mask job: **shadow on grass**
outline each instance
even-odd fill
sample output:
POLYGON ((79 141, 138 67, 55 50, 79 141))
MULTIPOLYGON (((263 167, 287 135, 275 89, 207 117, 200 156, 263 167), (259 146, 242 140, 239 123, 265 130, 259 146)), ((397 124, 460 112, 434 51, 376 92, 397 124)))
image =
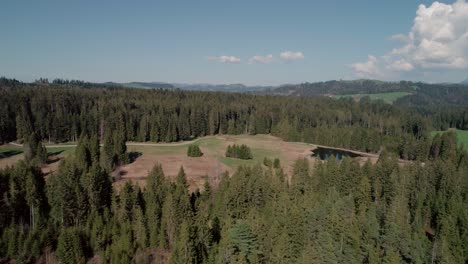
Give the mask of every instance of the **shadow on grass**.
POLYGON ((57 156, 62 153, 65 150, 57 150, 59 151, 50 152, 48 153, 48 157, 47 164, 51 164, 57 162, 61 160, 61 159, 62 158, 57 156))
POLYGON ((11 151, 7 151, 0 153, 0 159, 6 158, 17 155, 22 153, 24 151, 18 150, 9 150, 11 151))
POLYGON ((48 152, 48 155, 49 157, 54 155, 58 155, 64 152, 64 150, 56 150, 58 151, 54 151, 48 152))
POLYGON ((133 163, 138 157, 142 156, 143 153, 141 152, 131 152, 128 154, 129 158, 129 164, 133 163))

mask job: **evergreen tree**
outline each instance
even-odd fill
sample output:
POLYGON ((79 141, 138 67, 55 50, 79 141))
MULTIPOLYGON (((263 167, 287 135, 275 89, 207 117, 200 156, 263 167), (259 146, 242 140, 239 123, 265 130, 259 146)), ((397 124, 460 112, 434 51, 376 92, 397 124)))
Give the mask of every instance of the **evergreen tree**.
POLYGON ((192 157, 201 157, 203 154, 200 149, 198 145, 192 144, 188 146, 187 155, 187 156, 192 157))
POLYGON ((161 228, 162 214, 163 206, 166 194, 166 185, 164 173, 162 169, 161 165, 155 165, 149 175, 147 180, 147 184, 145 192, 144 191, 146 206, 146 212, 147 222, 152 224, 148 224, 149 234, 149 244, 153 247, 158 246, 159 233, 161 228))
POLYGON ((170 259, 170 263, 179 264, 196 263, 196 249, 194 243, 195 241, 194 232, 191 227, 191 225, 187 222, 191 220, 184 220, 181 225, 179 230, 177 239, 172 252, 170 259))
POLYGON ((85 258, 83 250, 83 247, 79 233, 75 228, 63 228, 58 239, 57 250, 57 256, 61 263, 85 263, 85 258))

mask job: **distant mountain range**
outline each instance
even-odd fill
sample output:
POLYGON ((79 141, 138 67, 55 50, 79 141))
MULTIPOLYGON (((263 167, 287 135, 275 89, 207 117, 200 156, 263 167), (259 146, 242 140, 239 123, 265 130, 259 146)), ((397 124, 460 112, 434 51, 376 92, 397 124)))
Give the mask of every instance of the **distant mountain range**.
POLYGON ((128 83, 121 83, 119 84, 125 87, 134 88, 152 89, 156 88, 167 89, 172 89, 176 88, 171 84, 162 82, 132 82, 128 83))
POLYGON ((126 87, 135 88, 152 89, 156 88, 169 89, 177 89, 197 91, 211 91, 234 92, 254 92, 277 88, 273 86, 247 86, 243 84, 197 84, 175 83, 153 82, 131 82, 129 83, 124 83, 116 84, 126 87))
POLYGON ((277 95, 300 96, 331 96, 355 94, 370 94, 379 93, 402 92, 406 92, 410 93, 417 89, 417 85, 414 83, 405 81, 395 82, 388 82, 376 80, 361 79, 357 80, 335 80, 323 82, 307 83, 283 85, 267 92, 277 95))
POLYGON ((277 87, 273 86, 247 86, 243 84, 192 84, 174 83, 173 85, 178 88, 185 90, 213 91, 234 92, 251 92, 262 91, 275 88, 277 87))
POLYGON ((468 106, 468 80, 458 84, 448 84, 444 83, 432 84, 406 81, 392 82, 363 79, 357 80, 335 80, 323 82, 292 84, 277 86, 249 86, 242 84, 196 84, 153 82, 108 83, 109 84, 126 87, 149 89, 178 89, 194 91, 240 92, 247 93, 255 93, 261 95, 274 95, 304 97, 332 97, 337 98, 350 97, 356 100, 368 96, 371 100, 388 99, 384 101, 396 104, 401 104, 409 106, 442 105, 451 105, 468 106))
POLYGON ((374 80, 355 80, 351 81, 332 81, 312 83, 306 83, 291 85, 286 85, 273 89, 261 92, 261 93, 277 95, 303 97, 329 97, 340 98, 344 97, 361 98, 368 96, 371 100, 374 99, 378 100, 384 98, 395 97, 391 101, 395 104, 410 106, 424 107, 434 105, 443 106, 441 105, 459 106, 468 107, 468 85, 462 84, 445 84, 441 83, 433 84, 418 82, 403 81, 397 82, 389 82, 374 80))
MULTIPOLYGON (((354 94, 369 94, 378 93, 401 92, 413 93, 418 88, 418 84, 424 84, 420 82, 399 81, 401 82, 389 82, 376 80, 361 79, 357 80, 334 80, 322 82, 309 83, 291 84, 276 86, 250 86, 238 83, 236 84, 218 84, 198 83, 194 84, 182 83, 150 82, 109 83, 106 84, 132 88, 151 89, 177 89, 193 91, 208 91, 231 92, 253 92, 261 94, 283 95, 294 96, 334 96, 354 94)), ((438 86, 449 86, 458 84, 438 83, 440 84, 431 84, 438 86)), ((468 79, 460 83, 464 85, 468 84, 468 79)))

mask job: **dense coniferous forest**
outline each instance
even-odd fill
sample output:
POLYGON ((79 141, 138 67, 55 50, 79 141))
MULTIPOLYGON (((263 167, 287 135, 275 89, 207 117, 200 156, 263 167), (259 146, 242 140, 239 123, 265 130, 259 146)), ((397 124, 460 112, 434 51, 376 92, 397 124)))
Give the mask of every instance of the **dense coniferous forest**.
POLYGON ((457 147, 455 134, 449 133, 435 139, 428 154, 430 159, 424 163, 415 162, 401 167, 394 156, 382 153, 375 166, 368 162, 362 166, 355 160, 347 158, 339 162, 332 158, 311 168, 306 160, 297 160, 290 180, 279 166, 267 166, 239 167, 233 175, 224 174, 219 185, 215 188, 206 183, 203 191, 188 192, 186 175, 182 167, 174 181, 167 180, 160 165, 155 166, 148 177, 146 187, 142 189, 128 182, 118 191, 112 188, 112 180, 97 158, 88 159, 87 153, 92 153, 93 145, 81 143, 75 154, 62 162, 58 172, 45 179, 40 170, 22 161, 13 167, 0 171, 0 228, 1 232, 0 251, 1 261, 13 260, 20 262, 49 261, 58 260, 62 263, 83 263, 90 258, 104 262, 117 263, 147 263, 151 262, 186 263, 465 263, 468 259, 468 176, 468 153, 457 147))
POLYGON ((389 82, 374 80, 364 80, 340 81, 335 80, 324 82, 295 84, 293 85, 284 85, 264 92, 264 94, 271 93, 281 95, 314 97, 323 96, 358 94, 371 94, 395 92, 406 92, 410 94, 396 101, 396 105, 427 107, 446 105, 457 106, 468 106, 468 85, 464 84, 431 84, 419 82, 402 81, 398 82, 389 82))
POLYGON ((410 92, 414 91, 414 87, 413 83, 404 81, 400 82, 388 82, 373 80, 361 79, 363 80, 341 81, 334 80, 330 81, 311 83, 303 83, 299 84, 283 85, 275 89, 268 91, 279 94, 287 94, 295 96, 313 96, 332 95, 355 94, 361 93, 364 94, 376 93, 395 92, 410 92))
POLYGON ((468 123, 466 108, 446 105, 420 107, 409 105, 390 105, 363 98, 359 103, 349 99, 313 98, 168 90, 143 90, 91 84, 77 81, 40 81, 28 84, 8 79, 0 79, 0 142, 16 141, 25 143, 25 160, 0 171, 0 262, 32 263, 37 262, 84 263, 90 260, 108 263, 466 263, 468 258, 468 154, 458 143, 454 132, 429 137, 430 131, 453 127, 464 128, 468 123), (202 190, 188 191, 187 176, 182 166, 175 180, 167 178, 160 164, 153 167, 143 188, 128 182, 120 188, 114 188, 110 174, 114 167, 129 162, 125 141, 170 142, 217 134, 273 134, 290 141, 301 141, 380 153, 377 163, 359 164, 357 160, 349 158, 338 161, 332 158, 311 167, 305 158, 296 161, 291 175, 286 175, 279 160, 264 159, 264 166, 239 167, 232 175, 222 173, 219 185, 213 186, 207 182, 202 190), (43 141, 58 142, 77 141, 76 152, 63 160, 56 173, 44 176, 38 166, 47 160, 43 141), (398 163, 399 157, 411 161, 398 163))
POLYGON ((56 80, 51 83, 45 81, 28 84, 4 78, 0 83, 0 142, 7 142, 15 140, 24 141, 33 131, 42 140, 56 142, 77 141, 82 133, 98 135, 100 141, 113 140, 168 142, 190 139, 194 137, 217 134, 272 134, 289 141, 301 141, 371 152, 378 152, 383 148, 405 159, 426 159, 425 153, 430 144, 429 130, 443 130, 449 127, 465 129, 468 125, 468 112, 466 108, 444 106, 420 109, 415 107, 397 106, 388 105, 381 102, 372 102, 365 98, 356 103, 352 99, 311 98, 242 94, 180 91, 181 90, 147 90, 93 85, 85 82, 56 80))

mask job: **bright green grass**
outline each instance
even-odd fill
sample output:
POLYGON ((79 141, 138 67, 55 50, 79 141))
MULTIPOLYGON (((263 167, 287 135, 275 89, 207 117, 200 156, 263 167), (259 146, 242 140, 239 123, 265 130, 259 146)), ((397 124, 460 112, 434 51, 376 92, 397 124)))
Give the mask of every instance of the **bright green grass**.
POLYGON ((47 147, 47 146, 51 146, 54 145, 54 146, 58 145, 63 146, 76 145, 79 143, 75 141, 76 142, 71 142, 55 143, 43 143, 43 145, 47 147))
POLYGON ((19 147, 14 147, 14 146, 12 147, 6 146, 4 147, 0 147, 0 153, 11 152, 11 151, 18 152, 23 152, 23 148, 19 147))
MULTIPOLYGON (((179 145, 178 146, 176 142, 174 145, 149 146, 141 146, 133 145, 127 146, 127 152, 140 152, 153 155, 179 155, 186 154, 189 144, 179 145)), ((215 138, 203 138, 195 141, 193 144, 197 144, 201 147, 211 149, 216 149, 220 147, 222 140, 215 138)))
POLYGON ((59 155, 63 156, 68 155, 74 153, 76 147, 50 147, 52 148, 47 148, 47 152, 50 154, 59 155))
MULTIPOLYGON (((204 150, 212 155, 221 162, 234 169, 240 165, 254 165, 258 163, 263 163, 264 158, 267 157, 271 159, 278 158, 283 159, 281 151, 271 140, 270 135, 237 135, 235 136, 229 136, 231 140, 228 144, 246 144, 251 148, 253 159, 251 160, 244 160, 225 157, 226 145, 226 140, 215 137, 202 138, 195 140, 193 144, 199 145, 204 150)), ((168 155, 186 155, 189 144, 178 145, 176 142, 174 145, 152 145, 148 146, 138 145, 131 145, 127 146, 127 152, 140 152, 144 154, 157 156, 168 155)), ((64 156, 74 153, 76 147, 65 146, 68 144, 63 144, 63 146, 51 147, 47 147, 48 153, 64 156)))
POLYGON ((432 131, 431 134, 432 137, 438 134, 444 133, 449 131, 453 131, 455 132, 457 136, 457 140, 459 144, 463 144, 465 149, 468 150, 468 130, 448 129, 450 130, 444 131, 432 131))
POLYGON ((353 94, 341 95, 337 95, 334 97, 341 98, 346 98, 351 97, 357 99, 359 99, 366 96, 369 96, 371 100, 382 100, 387 103, 391 104, 395 101, 400 98, 411 94, 412 93, 404 92, 388 92, 390 93, 385 93, 365 94, 353 94))
MULTIPOLYGON (((249 160, 244 160, 225 157, 225 141, 215 137, 211 137, 207 138, 196 139, 193 144, 199 145, 202 149, 206 149, 210 150, 211 154, 215 154, 215 156, 219 161, 232 168, 236 168, 240 165, 253 165, 259 163, 263 163, 263 159, 267 157, 271 159, 277 158, 281 158, 281 153, 267 148, 253 146, 248 144, 252 151, 253 159, 249 160)), ((185 155, 187 152, 188 144, 183 145, 176 145, 170 146, 166 145, 156 146, 127 146, 127 152, 142 152, 143 154, 156 155, 185 155)), ((245 140, 250 140, 255 139, 260 141, 268 138, 268 135, 258 135, 254 136, 246 135, 241 135, 237 136, 230 136, 234 139, 236 144, 243 144, 245 140)))
POLYGON ((178 146, 137 146, 133 145, 131 146, 127 146, 127 152, 141 152, 145 154, 156 155, 176 155, 186 153, 187 149, 188 146, 184 145, 178 146))
POLYGON ((11 146, 3 146, 1 147, 0 148, 0 159, 6 158, 17 155, 23 153, 23 149, 19 147, 11 146))
MULTIPOLYGON (((211 150, 219 148, 222 144, 223 140, 219 140, 221 139, 210 137, 212 138, 205 138, 197 140, 193 143, 198 145, 201 147, 207 148, 211 150)), ((186 147, 188 147, 187 145, 186 147)))
POLYGON ((278 156, 276 152, 271 150, 265 149, 255 148, 251 148, 253 159, 249 160, 245 160, 233 158, 230 158, 223 156, 218 157, 218 160, 228 166, 232 168, 236 168, 241 165, 251 165, 258 164, 258 163, 262 164, 265 157, 267 157, 271 159, 278 158, 278 156))

